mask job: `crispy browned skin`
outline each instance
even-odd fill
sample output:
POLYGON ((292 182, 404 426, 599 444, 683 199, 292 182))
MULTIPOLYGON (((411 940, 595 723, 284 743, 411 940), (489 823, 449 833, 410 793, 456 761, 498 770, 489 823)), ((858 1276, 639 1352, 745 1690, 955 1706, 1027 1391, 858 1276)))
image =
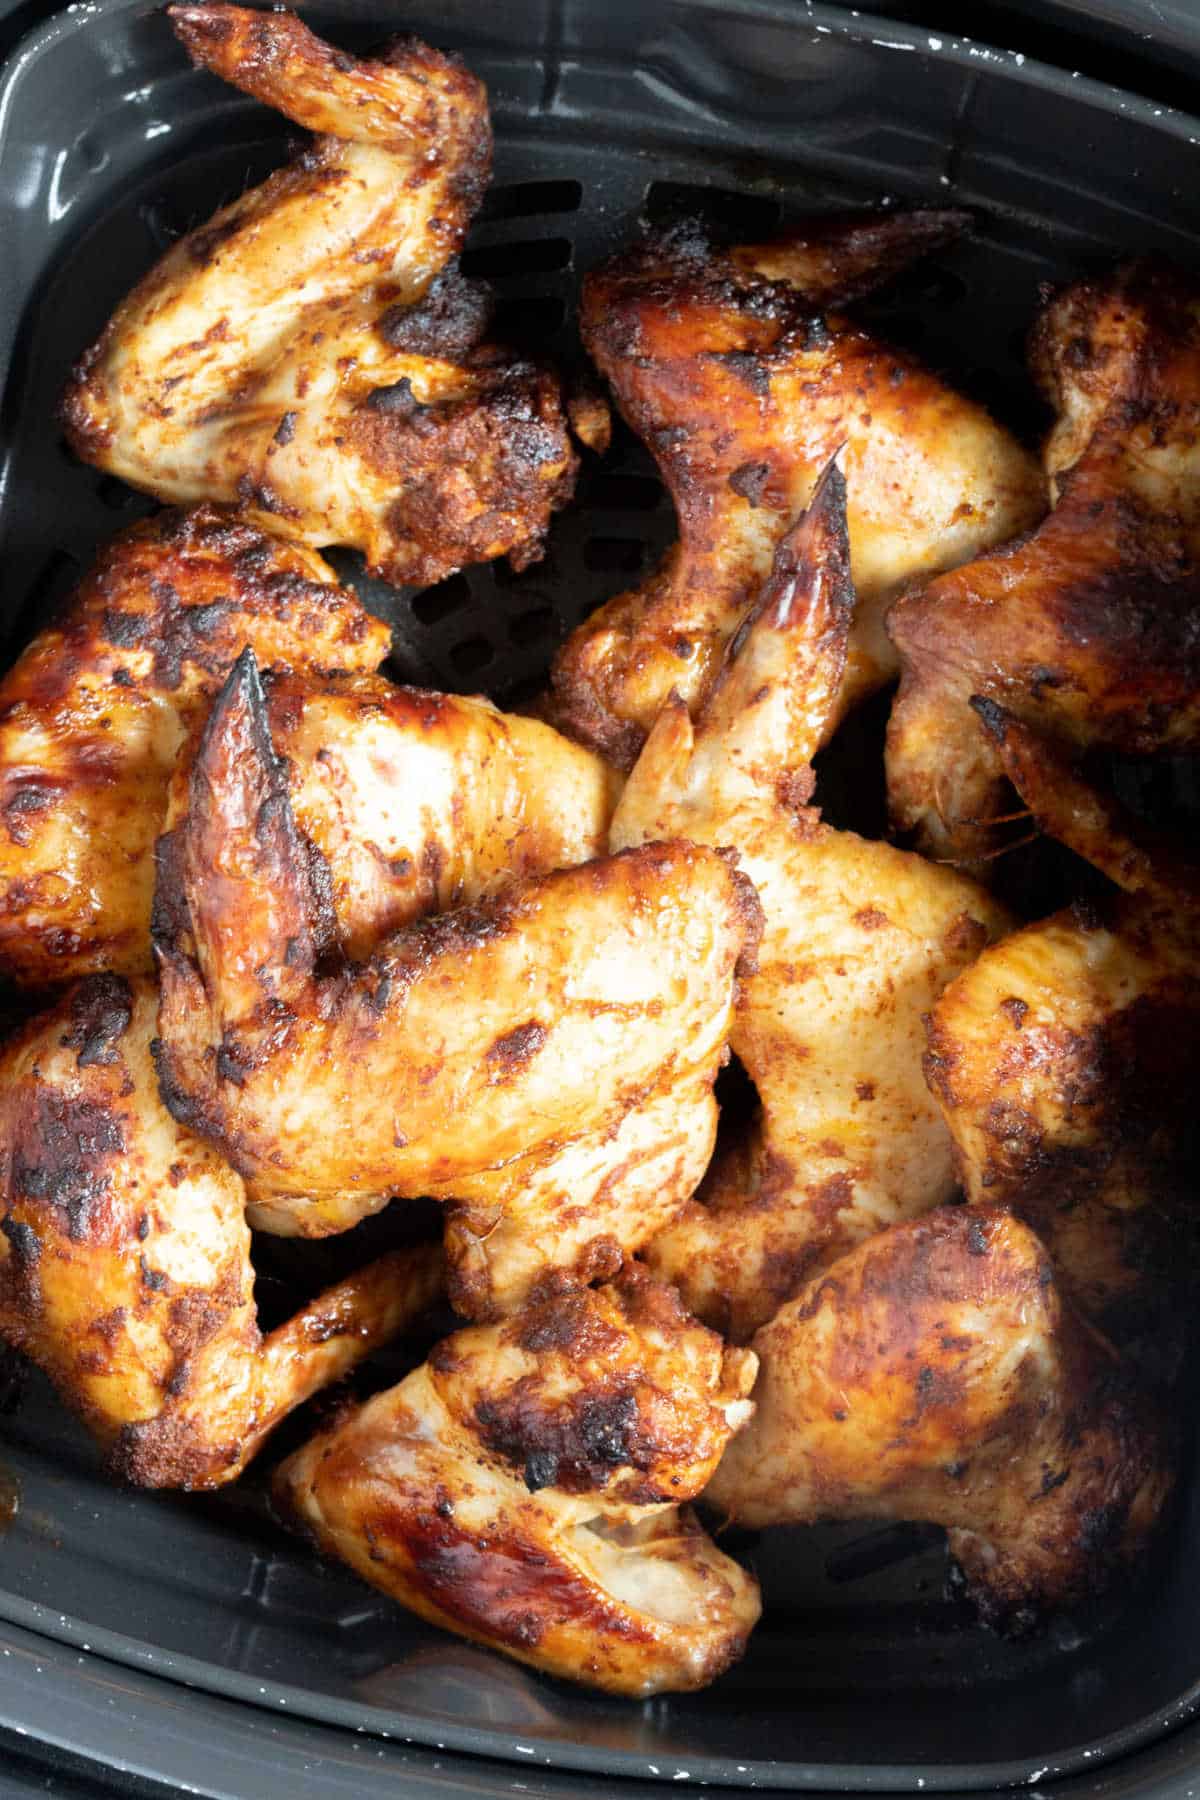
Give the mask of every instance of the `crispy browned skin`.
POLYGON ((264 1339, 258 1330, 243 1183, 216 1152, 177 1125, 160 1102, 150 1046, 156 1026, 157 993, 148 980, 94 975, 75 987, 54 1009, 23 1028, 0 1057, 0 1335, 41 1366, 101 1443, 113 1472, 142 1485, 210 1488, 236 1478, 283 1415, 396 1334, 435 1299, 441 1287, 440 1256, 428 1249, 395 1253, 328 1290, 264 1339))
POLYGON ((744 1342, 822 1261, 885 1225, 948 1200, 955 1182, 950 1137, 922 1080, 923 1017, 943 989, 1009 921, 977 885, 891 846, 830 829, 804 801, 814 790, 810 764, 839 688, 854 597, 849 577, 843 484, 832 464, 805 515, 781 543, 772 570, 694 727, 677 696, 664 711, 631 775, 613 822, 614 847, 673 835, 735 848, 761 899, 766 919, 755 971, 741 986, 730 1041, 759 1091, 762 1111, 748 1132, 727 1139, 701 1189, 644 1253, 655 1271, 672 1280, 704 1321, 744 1342))
POLYGON ((1074 1297, 1116 1337, 1140 1340, 1169 1366, 1177 1342, 1181 1293, 1197 1248, 1195 1194, 1200 1143, 1195 1114, 1194 1071, 1200 1058, 1200 868, 1183 866, 1088 789, 1020 723, 985 701, 985 717, 1003 764, 1041 825, 1105 868, 1127 892, 1121 899, 1072 907, 993 946, 945 991, 928 1021, 927 1077, 946 1117, 968 1199, 1005 1202, 1037 1230, 1074 1297))
POLYGON ((1101 1587, 1115 1566, 1138 1559, 1171 1487, 1167 1439, 1151 1405, 1124 1386, 1118 1361, 1061 1299, 1044 1248, 1027 1227, 998 1207, 947 1208, 879 1234, 840 1258, 757 1334, 753 1346, 761 1363, 752 1422, 729 1447, 705 1498, 745 1525, 802 1524, 830 1518, 894 1518, 945 1525, 971 1597, 990 1622, 1022 1626, 1040 1611, 1084 1600, 1101 1587))
POLYGON ((121 534, 105 547, 58 622, 40 633, 0 683, 0 970, 27 986, 43 986, 102 969, 131 973, 149 971, 154 841, 162 827, 169 775, 191 721, 204 713, 244 645, 252 644, 261 663, 308 671, 372 671, 387 653, 390 636, 313 552, 279 543, 215 508, 202 507, 188 513, 166 512, 121 534))
POLYGON ((702 1490, 731 1435, 747 1418, 755 1361, 690 1320, 671 1291, 634 1273, 616 1285, 591 1291, 553 1280, 505 1324, 462 1331, 439 1345, 422 1368, 291 1457, 276 1474, 275 1499, 329 1552, 424 1618, 555 1675, 634 1697, 703 1687, 739 1658, 760 1611, 757 1583, 707 1538, 684 1504, 702 1490))
POLYGON ((1133 755, 1200 750, 1200 290, 1193 279, 1163 263, 1145 260, 1124 265, 1102 280, 1081 282, 1059 293, 1040 318, 1032 338, 1032 372, 1059 418, 1044 451, 1055 509, 1033 533, 912 591, 894 604, 887 623, 905 670, 888 735, 888 780, 894 823, 930 854, 969 863, 997 846, 989 821, 1011 811, 1001 759, 967 706, 972 694, 987 695, 1030 724, 1077 747, 1100 746, 1133 755))
POLYGON ((430 584, 463 565, 507 554, 518 568, 538 557, 552 510, 570 497, 576 469, 555 375, 488 342, 489 300, 451 265, 489 177, 491 140, 485 89, 457 62, 412 39, 397 42, 376 59, 355 59, 315 38, 294 14, 213 4, 171 6, 168 15, 193 60, 319 135, 293 161, 173 246, 128 296, 76 370, 62 407, 67 436, 78 454, 165 500, 235 502, 265 528, 301 543, 358 547, 373 570, 398 583, 430 584))
POLYGON ((559 1167, 559 1204, 584 1210, 560 1255, 572 1263, 594 1237, 613 1236, 618 1255, 640 1243, 659 1215, 625 1204, 611 1220, 606 1178, 627 1175, 629 1115, 677 1100, 696 1113, 694 1128, 706 1157, 715 1120, 711 1087, 727 1038, 739 961, 756 937, 761 915, 750 884, 714 851, 669 843, 511 885, 486 901, 410 925, 358 964, 322 963, 334 931, 325 860, 297 831, 286 775, 274 752, 253 659, 247 652, 217 700, 192 771, 188 816, 162 843, 155 923, 162 984, 160 1071, 164 1095, 176 1116, 223 1148, 252 1190, 256 1223, 317 1236, 344 1227, 396 1195, 435 1195, 501 1211, 559 1167), (592 1188, 572 1191, 584 1164, 592 1188))
POLYGON ((921 214, 855 218, 766 245, 715 253, 694 230, 653 235, 593 271, 584 284, 582 322, 585 345, 610 384, 622 413, 655 455, 676 507, 681 539, 649 581, 607 603, 578 629, 558 657, 553 674, 555 719, 629 768, 673 688, 696 714, 717 672, 726 645, 767 573, 778 541, 809 499, 821 470, 843 443, 854 576, 860 599, 843 690, 828 727, 860 696, 890 678, 897 661, 882 626, 885 604, 912 577, 951 567, 1033 523, 1044 506, 1036 465, 983 411, 950 390, 916 362, 823 308, 862 291, 962 228, 963 214, 921 214))
MULTIPOLYGON (((297 827, 327 862, 337 941, 351 959, 366 957, 388 934, 423 916, 480 899, 514 878, 579 865, 604 852, 621 778, 602 759, 535 719, 502 712, 483 697, 449 695, 394 685, 381 676, 325 677, 271 673, 264 682, 271 739, 284 768, 297 827)), ((177 763, 165 820, 168 832, 187 812, 191 765, 205 722, 202 718, 177 763)))

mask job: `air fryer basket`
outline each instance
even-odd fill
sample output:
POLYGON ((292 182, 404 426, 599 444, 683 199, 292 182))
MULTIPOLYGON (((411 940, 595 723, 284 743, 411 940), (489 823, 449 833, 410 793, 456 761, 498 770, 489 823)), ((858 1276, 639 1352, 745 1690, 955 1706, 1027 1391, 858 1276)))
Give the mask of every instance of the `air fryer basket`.
MULTIPOLYGON (((0 1515, 10 1489, 20 1504, 0 1543, 0 1620, 120 1662, 279 1711, 420 1743, 571 1770, 778 1787, 962 1790, 1079 1771, 1183 1722, 1200 1693, 1200 1541, 1188 1479, 1171 1543, 1120 1605, 1053 1623, 1044 1636, 1016 1646, 987 1635, 948 1593, 940 1534, 910 1526, 768 1534, 742 1546, 764 1573, 769 1609, 744 1665, 703 1696, 633 1705, 567 1689, 426 1628, 270 1525, 254 1477, 217 1501, 116 1491, 39 1377, 20 1372, 0 1405, 0 1515)), ((750 237, 828 205, 951 201, 979 209, 969 240, 904 278, 876 308, 881 322, 1021 430, 1038 427, 1022 368, 1022 340, 1042 281, 1060 279, 1120 252, 1154 247, 1194 260, 1200 221, 1189 182, 1200 121, 966 42, 787 0, 502 0, 381 7, 372 0, 327 0, 309 22, 356 47, 400 26, 462 52, 489 84, 498 140, 495 180, 464 263, 497 287, 501 331, 573 361, 578 274, 632 237, 639 220, 701 213, 719 229, 750 237)), ((165 21, 137 0, 88 0, 26 39, 0 91, 0 371, 10 357, 1 425, 0 562, 10 655, 25 641, 105 538, 146 503, 68 456, 53 419, 67 367, 158 249, 278 161, 289 128, 214 79, 191 72, 165 21)), ((546 561, 519 577, 493 564, 408 596, 351 576, 396 627, 396 665, 404 679, 510 698, 534 686, 560 636, 647 566, 673 535, 672 512, 645 451, 620 429, 609 456, 587 462, 576 503, 556 521, 546 561)))

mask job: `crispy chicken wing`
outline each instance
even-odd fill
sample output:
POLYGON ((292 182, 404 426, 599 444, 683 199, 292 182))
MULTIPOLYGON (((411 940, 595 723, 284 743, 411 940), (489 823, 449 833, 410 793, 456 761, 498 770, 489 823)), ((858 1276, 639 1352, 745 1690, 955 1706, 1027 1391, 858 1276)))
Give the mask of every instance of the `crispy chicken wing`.
POLYGON ((177 1125, 160 1102, 151 1052, 158 996, 149 980, 99 975, 80 983, 50 1011, 21 1029, 0 1058, 0 1336, 31 1356, 103 1445, 112 1471, 141 1485, 212 1488, 236 1477, 283 1415, 387 1341, 435 1299, 441 1287, 440 1254, 423 1248, 389 1255, 325 1292, 264 1339, 258 1329, 243 1183, 216 1152, 177 1125))
POLYGON ((1193 1073, 1200 1059, 1200 869, 1181 869, 1157 846, 1147 850, 1138 834, 1011 716, 983 701, 992 740, 1005 767, 1041 824, 1106 868, 1128 893, 1120 899, 1078 904, 993 946, 945 991, 928 1020, 927 1076, 945 1114, 968 1199, 1005 1202, 1038 1232, 1073 1297, 1117 1338, 1140 1340, 1168 1368, 1178 1351, 1181 1292, 1196 1251, 1195 1189, 1200 1166, 1193 1073))
MULTIPOLYGON (((620 779, 604 761, 537 720, 502 712, 485 699, 395 686, 380 676, 326 677, 269 673, 263 678, 269 731, 286 776, 297 827, 326 861, 338 943, 354 960, 367 956, 385 936, 420 917, 485 897, 513 878, 573 867, 604 853, 620 779)), ((178 759, 167 811, 167 830, 186 814, 192 761, 205 721, 199 720, 192 745, 178 759)))
POLYGON ((634 1697, 703 1687, 739 1658, 760 1611, 757 1583, 716 1548, 684 1505, 702 1490, 731 1436, 746 1420, 755 1359, 690 1321, 672 1292, 633 1270, 619 1284, 591 1291, 551 1279, 519 1314, 502 1324, 461 1331, 438 1346, 422 1368, 293 1455, 276 1473, 276 1501, 328 1551, 424 1618, 556 1675, 634 1697))
POLYGON ((576 471, 555 376, 485 341, 489 302, 451 266, 487 181, 492 147, 485 90, 458 62, 410 39, 367 61, 353 58, 315 38, 295 15, 213 3, 169 7, 172 24, 194 60, 318 135, 285 167, 173 246, 127 298, 79 365, 63 402, 67 434, 77 453, 163 499, 236 501, 262 527, 298 542, 359 548, 374 571, 397 583, 430 583, 467 564, 508 554, 518 568, 537 558, 552 510, 570 496, 576 471))
POLYGON ((847 1253, 799 1293, 753 1340, 760 1364, 753 1421, 727 1451, 705 1498, 744 1525, 802 1524, 832 1518, 894 1518, 945 1525, 969 1593, 988 1620, 1012 1627, 1096 1592, 1113 1567, 1140 1555, 1172 1484, 1164 1429, 1145 1399, 1127 1389, 1115 1357, 1061 1299, 1043 1248, 1030 1230, 1000 1207, 946 1208, 881 1233, 847 1253))
POLYGON ((719 668, 724 649, 769 570, 775 546, 808 499, 828 458, 844 443, 854 577, 861 598, 842 693, 826 724, 830 731, 848 706, 894 674, 897 660, 882 627, 886 602, 912 577, 953 566, 1035 522, 1044 504, 1037 468, 1005 430, 915 362, 824 307, 854 296, 962 228, 961 213, 861 217, 766 245, 716 252, 693 230, 655 234, 593 271, 584 285, 582 327, 586 347, 611 385, 622 413, 655 454, 675 504, 681 538, 649 581, 603 605, 567 642, 553 670, 556 720, 628 768, 673 688, 696 714, 719 668))
MULTIPOLYGON (((221 1147, 251 1187, 256 1223, 316 1236, 343 1228, 395 1195, 431 1195, 504 1210, 559 1157, 576 1176, 592 1150, 606 1144, 616 1160, 593 1171, 600 1186, 585 1236, 608 1232, 604 1178, 627 1176, 630 1158, 647 1151, 623 1137, 633 1111, 678 1101, 694 1110, 704 1155, 716 1113, 710 1090, 727 1038, 739 961, 753 944, 761 916, 750 883, 715 852, 682 844, 658 845, 512 885, 481 903, 420 921, 384 941, 365 963, 322 962, 333 934, 326 861, 298 833, 284 770, 275 755, 253 657, 245 654, 213 709, 191 777, 188 816, 161 844, 155 926, 162 984, 160 1075, 164 1096, 177 1117, 221 1147)), ((627 1208, 618 1223, 620 1251, 636 1248, 655 1221, 627 1208)), ((588 1210, 591 1196, 576 1192, 563 1201, 588 1210)))
POLYGON ((815 1263, 887 1224, 945 1201, 955 1185, 950 1138, 921 1079, 922 1018, 945 985, 1007 924, 1004 913, 973 883, 885 844, 830 829, 803 802, 813 790, 810 762, 838 692, 854 598, 849 576, 843 483, 831 464, 807 513, 782 541, 773 570, 694 728, 679 697, 667 705, 628 783, 612 825, 614 847, 672 835, 734 848, 759 893, 766 919, 755 972, 742 986, 730 1041, 757 1086, 762 1113, 746 1137, 725 1147, 698 1196, 645 1252, 655 1270, 677 1282, 694 1311, 707 1322, 744 1340, 790 1296, 815 1263))
POLYGON ((26 986, 43 986, 104 968, 133 974, 151 968, 149 927, 154 878, 153 845, 162 827, 169 775, 191 720, 201 717, 245 644, 252 644, 260 661, 306 671, 372 671, 387 653, 390 636, 314 553, 281 544, 216 510, 205 506, 186 514, 169 512, 123 533, 106 546, 57 623, 40 633, 0 683, 0 971, 26 986))
POLYGON ((929 853, 970 863, 996 846, 991 821, 1010 812, 1002 761, 967 704, 973 694, 990 696, 1023 720, 1078 747, 1098 746, 1128 754, 1200 751, 1200 287, 1181 271, 1144 259, 1064 290, 1049 303, 1033 334, 1031 364, 1035 378, 1059 417, 1044 450, 1055 508, 1033 533, 907 593, 891 609, 887 627, 901 655, 904 672, 889 731, 888 780, 894 823, 929 853))

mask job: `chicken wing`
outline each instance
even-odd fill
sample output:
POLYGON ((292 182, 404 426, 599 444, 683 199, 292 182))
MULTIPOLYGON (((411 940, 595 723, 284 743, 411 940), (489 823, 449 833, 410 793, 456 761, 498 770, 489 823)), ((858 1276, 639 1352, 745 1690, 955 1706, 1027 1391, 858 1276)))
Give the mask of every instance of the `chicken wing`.
POLYGON ((815 1264, 883 1226, 947 1200, 955 1182, 950 1137, 922 1081, 923 1017, 945 985, 1007 924, 1005 914, 974 883, 889 846, 828 828, 804 802, 813 791, 810 763, 838 694, 853 604, 842 478, 831 464, 803 518, 780 543, 772 576, 758 598, 694 728, 678 696, 664 709, 613 817, 613 847, 670 836, 734 848, 759 894, 766 920, 755 972, 742 984, 730 1042, 757 1086, 762 1113, 748 1135, 724 1149, 699 1194, 645 1252, 655 1271, 676 1282, 698 1317, 743 1341, 790 1296, 815 1264))
POLYGON ((355 59, 314 37, 294 14, 213 3, 168 7, 175 31, 195 61, 318 135, 292 162, 174 245, 127 298, 76 369, 62 406, 67 437, 79 455, 161 498, 189 502, 202 497, 237 503, 263 528, 301 543, 357 547, 373 571, 396 583, 430 584, 463 565, 507 554, 518 568, 538 557, 551 512, 571 495, 576 467, 556 379, 549 370, 486 342, 489 302, 452 264, 486 184, 492 155, 486 92, 464 67, 414 40, 397 42, 375 59, 355 59))
POLYGON ((175 1124, 160 1101, 151 1051, 158 995, 151 981, 101 975, 88 978, 15 1036, 0 1059, 0 1336, 39 1364, 103 1446, 111 1471, 140 1485, 210 1488, 235 1479, 284 1415, 399 1332, 435 1299, 441 1288, 440 1254, 425 1248, 392 1254, 328 1290, 264 1339, 258 1328, 243 1183, 218 1154, 175 1124))
POLYGON ((149 923, 154 879, 153 846, 163 822, 169 776, 191 721, 205 712, 244 644, 251 643, 262 662, 307 671, 370 671, 387 655, 389 635, 314 553, 280 544, 214 508, 184 513, 166 512, 109 542, 56 624, 41 632, 0 683, 0 971, 25 986, 44 986, 94 971, 145 972, 151 967, 149 923))
MULTIPOLYGON (((269 731, 285 773, 297 827, 327 862, 337 942, 350 958, 363 959, 390 933, 423 916, 483 898, 514 878, 575 866, 604 853, 621 778, 600 758, 535 719, 501 712, 487 700, 395 686, 380 676, 326 677, 270 672, 263 678, 269 731)), ((205 720, 200 720, 176 767, 166 818, 168 831, 187 813, 190 772, 205 720)))
POLYGON ((422 1368, 293 1455, 276 1473, 275 1499, 323 1548, 422 1617, 555 1675, 633 1697, 703 1687, 739 1658, 760 1611, 757 1583, 711 1542, 684 1505, 702 1490, 725 1446, 748 1416, 755 1361, 690 1320, 671 1291, 633 1271, 617 1285, 591 1291, 553 1279, 505 1324, 463 1330, 439 1345, 422 1368))
POLYGON ((1124 898, 1078 904, 993 946, 945 991, 928 1020, 927 1076, 947 1121, 967 1198, 1008 1204, 1039 1233, 1072 1297, 1118 1340, 1137 1341, 1168 1369, 1178 1355, 1183 1283, 1195 1257, 1197 1224, 1194 1197, 1200 1161, 1192 1072, 1200 1061, 1200 869, 1181 869, 1157 846, 1148 849, 1114 808, 1080 787, 1070 771, 1023 726, 990 702, 982 702, 996 752, 1041 824, 1106 868, 1128 892, 1124 898))
POLYGON ((680 540, 647 583, 604 604, 568 641, 553 668, 554 720, 629 768, 673 688, 696 715, 718 671, 724 649, 769 570, 778 540, 808 500, 828 458, 844 443, 854 577, 860 596, 842 694, 826 721, 829 732, 855 699, 887 681, 898 665, 882 624, 886 603, 911 578, 953 566, 1034 523, 1044 508, 1041 478, 1032 460, 985 412, 948 388, 910 356, 883 344, 825 306, 853 296, 962 229, 963 214, 915 213, 860 218, 767 245, 715 252, 694 229, 655 234, 593 271, 584 284, 581 324, 586 347, 613 388, 620 410, 653 452, 675 503, 680 540))
MULTIPOLYGON (((161 844, 155 926, 162 986, 159 1074, 165 1099, 178 1119, 220 1146, 249 1183, 257 1224, 312 1236, 341 1229, 396 1195, 429 1195, 503 1208, 556 1156, 613 1140, 631 1111, 703 1090, 703 1116, 712 1130, 711 1083, 724 1053, 739 962, 754 943, 761 917, 751 884, 714 851, 667 843, 509 886, 486 901, 421 921, 386 939, 363 964, 322 963, 334 934, 326 863, 298 833, 285 774, 275 754, 252 654, 245 653, 213 709, 191 776, 188 816, 161 844)), ((634 1213, 622 1222, 628 1239, 642 1242, 643 1221, 634 1213)))
POLYGON ((748 1527, 838 1518, 894 1518, 944 1525, 969 1593, 987 1620, 1010 1628, 1028 1625, 1043 1611, 1085 1600, 1117 1567, 1138 1557, 1171 1489, 1170 1461, 1164 1428, 1145 1399, 1126 1387, 1116 1358, 1063 1302, 1039 1239, 1001 1207, 950 1207, 879 1234, 837 1260, 757 1333, 753 1346, 760 1363, 751 1424, 729 1447, 706 1495, 707 1501, 748 1527))
POLYGON ((1077 747, 1097 746, 1131 755, 1200 750, 1200 287, 1180 270, 1144 259, 1066 289, 1050 302, 1033 332, 1031 367, 1058 419, 1044 450, 1055 508, 1036 531, 901 596, 891 609, 887 627, 902 657, 903 674, 888 737, 888 782, 894 824, 929 854, 971 864, 997 846, 991 821, 1011 811, 1001 758, 968 706, 972 695, 989 696, 1030 724, 1077 747))

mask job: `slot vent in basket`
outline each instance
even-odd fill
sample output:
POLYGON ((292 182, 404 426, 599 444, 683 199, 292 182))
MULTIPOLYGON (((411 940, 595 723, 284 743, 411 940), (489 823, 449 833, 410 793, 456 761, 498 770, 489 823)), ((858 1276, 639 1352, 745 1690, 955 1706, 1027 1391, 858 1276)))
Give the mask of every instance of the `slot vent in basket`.
POLYGON ((573 253, 572 241, 564 236, 511 241, 473 247, 465 251, 461 259, 461 268, 465 276, 491 280, 508 279, 561 270, 570 266, 573 253))
POLYGON ((489 190, 476 220, 480 223, 578 211, 581 203, 583 190, 581 182, 573 179, 532 181, 496 186, 489 190))
POLYGON ((749 193, 707 185, 658 180, 650 183, 646 189, 643 205, 643 216, 649 225, 667 227, 689 219, 698 219, 716 233, 749 241, 769 235, 778 228, 782 214, 781 201, 775 196, 749 193))

